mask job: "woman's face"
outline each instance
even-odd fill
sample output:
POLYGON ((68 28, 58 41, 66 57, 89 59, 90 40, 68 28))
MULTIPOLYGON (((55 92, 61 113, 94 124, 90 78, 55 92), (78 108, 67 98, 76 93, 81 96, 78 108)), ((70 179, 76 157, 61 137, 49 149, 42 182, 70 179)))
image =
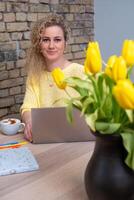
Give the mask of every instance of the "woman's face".
POLYGON ((42 55, 45 57, 46 61, 52 62, 50 61, 56 61, 63 57, 63 55, 66 43, 64 38, 64 34, 62 28, 58 26, 50 26, 52 27, 48 27, 43 30, 41 34, 41 40, 40 47, 42 55))

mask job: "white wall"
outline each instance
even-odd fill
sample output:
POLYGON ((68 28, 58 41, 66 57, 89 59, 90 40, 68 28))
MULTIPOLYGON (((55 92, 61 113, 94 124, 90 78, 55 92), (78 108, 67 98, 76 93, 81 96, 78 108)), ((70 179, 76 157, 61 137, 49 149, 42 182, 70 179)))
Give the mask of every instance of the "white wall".
POLYGON ((99 41, 100 46, 102 55, 104 60, 107 61, 108 57, 113 54, 115 54, 119 55, 121 49, 122 43, 124 39, 133 39, 134 41, 134 0, 94 0, 95 8, 95 40, 99 41))

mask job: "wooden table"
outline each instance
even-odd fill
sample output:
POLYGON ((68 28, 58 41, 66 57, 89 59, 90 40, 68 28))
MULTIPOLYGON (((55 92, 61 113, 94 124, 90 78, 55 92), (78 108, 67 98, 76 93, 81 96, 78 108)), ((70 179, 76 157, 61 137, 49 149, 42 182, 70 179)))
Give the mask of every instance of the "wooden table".
MULTIPOLYGON (((94 146, 94 142, 92 141, 90 142, 63 143, 49 144, 29 144, 31 143, 26 144, 29 148, 35 157, 39 165, 39 169, 38 171, 16 174, 5 176, 0 176, 0 200, 88 200, 85 190, 84 185, 84 174, 86 166, 89 160, 93 150, 94 146)), ((0 143, 8 142, 15 140, 24 140, 23 134, 19 134, 12 136, 6 136, 0 133, 0 143)))

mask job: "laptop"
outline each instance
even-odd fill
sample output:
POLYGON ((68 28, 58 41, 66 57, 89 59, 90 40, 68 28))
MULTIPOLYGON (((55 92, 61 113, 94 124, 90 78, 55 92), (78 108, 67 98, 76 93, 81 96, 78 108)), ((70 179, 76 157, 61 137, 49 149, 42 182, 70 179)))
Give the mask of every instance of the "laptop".
POLYGON ((76 109, 73 110, 73 121, 71 125, 67 120, 66 113, 66 108, 64 107, 55 107, 53 108, 32 108, 31 112, 32 120, 32 132, 33 142, 34 144, 49 143, 54 143, 73 142, 82 142, 92 140, 94 140, 94 136, 90 133, 90 130, 85 121, 84 119, 85 118, 80 116, 80 112, 76 109))

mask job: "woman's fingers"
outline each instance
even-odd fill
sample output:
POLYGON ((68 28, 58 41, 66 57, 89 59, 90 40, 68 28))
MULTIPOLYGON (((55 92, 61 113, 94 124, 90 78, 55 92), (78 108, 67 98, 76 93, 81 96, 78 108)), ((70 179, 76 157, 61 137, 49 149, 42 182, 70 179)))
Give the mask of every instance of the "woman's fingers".
POLYGON ((25 127, 24 133, 24 137, 31 142, 32 142, 32 128, 31 123, 27 123, 25 127))

